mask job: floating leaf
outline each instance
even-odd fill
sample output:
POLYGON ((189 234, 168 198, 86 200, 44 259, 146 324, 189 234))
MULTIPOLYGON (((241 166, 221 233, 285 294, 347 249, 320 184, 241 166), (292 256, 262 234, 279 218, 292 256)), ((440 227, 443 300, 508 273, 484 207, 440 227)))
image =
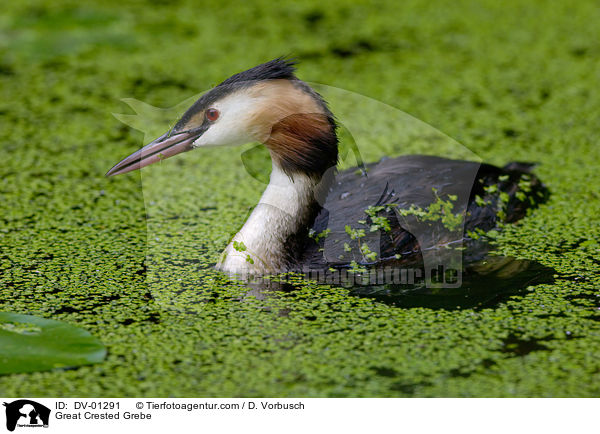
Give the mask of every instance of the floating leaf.
POLYGON ((87 331, 64 322, 26 315, 4 312, 0 312, 0 374, 31 372, 78 366, 101 362, 107 353, 104 345, 87 331))

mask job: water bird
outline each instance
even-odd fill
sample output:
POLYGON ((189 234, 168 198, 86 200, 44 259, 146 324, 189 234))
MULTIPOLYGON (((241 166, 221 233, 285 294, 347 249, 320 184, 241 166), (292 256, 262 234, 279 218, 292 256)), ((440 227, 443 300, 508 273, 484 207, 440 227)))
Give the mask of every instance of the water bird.
POLYGON ((270 181, 256 207, 222 253, 216 268, 230 274, 260 275, 317 269, 330 271, 349 269, 359 273, 372 267, 422 265, 425 252, 443 250, 459 242, 465 259, 481 258, 478 246, 480 236, 506 222, 516 222, 545 197, 545 187, 531 172, 532 164, 513 162, 501 168, 491 165, 427 155, 412 155, 390 158, 337 173, 338 141, 336 120, 322 97, 306 83, 296 77, 294 61, 278 58, 232 76, 203 95, 186 111, 171 130, 121 161, 108 171, 107 176, 128 173, 186 151, 209 146, 231 146, 254 142, 262 143, 268 149, 272 162, 270 181))

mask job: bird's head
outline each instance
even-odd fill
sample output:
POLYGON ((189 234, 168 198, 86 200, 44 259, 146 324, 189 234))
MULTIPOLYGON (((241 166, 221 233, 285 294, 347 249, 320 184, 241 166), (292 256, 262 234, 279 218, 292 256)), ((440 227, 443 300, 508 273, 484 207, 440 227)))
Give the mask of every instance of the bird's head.
POLYGON ((318 176, 337 163, 338 150, 335 121, 324 100, 309 86, 294 75, 294 63, 284 59, 278 58, 232 76, 200 97, 183 115, 174 128, 141 149, 127 157, 110 169, 107 176, 130 172, 192 149, 212 146, 239 145, 251 142, 260 142, 267 146, 275 163, 290 176, 295 172, 318 176))

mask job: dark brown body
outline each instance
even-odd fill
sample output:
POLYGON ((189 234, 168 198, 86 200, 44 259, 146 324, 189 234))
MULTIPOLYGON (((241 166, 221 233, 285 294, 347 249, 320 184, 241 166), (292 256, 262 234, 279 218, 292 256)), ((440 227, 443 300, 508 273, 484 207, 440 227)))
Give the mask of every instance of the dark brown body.
MULTIPOLYGON (((292 250, 298 254, 290 268, 297 270, 339 269, 350 268, 350 258, 367 268, 385 266, 422 266, 421 243, 430 248, 435 248, 448 243, 452 244, 461 243, 464 248, 463 258, 466 265, 481 259, 489 249, 484 237, 468 234, 487 232, 497 227, 502 223, 512 223, 524 217, 529 209, 544 201, 547 195, 546 189, 530 171, 532 165, 525 163, 511 163, 502 168, 487 164, 420 155, 412 155, 382 161, 368 165, 366 176, 355 168, 339 173, 331 188, 324 206, 317 211, 312 228, 316 236, 309 237, 305 233, 292 242, 297 246, 292 250), (352 242, 344 227, 369 227, 371 221, 364 211, 371 206, 383 206, 394 204, 391 208, 382 210, 378 215, 383 216, 390 222, 391 231, 379 230, 378 257, 373 261, 366 260, 360 255, 353 254, 342 260, 343 244, 352 242), (413 205, 425 209, 438 197, 443 199, 449 196, 456 196, 454 212, 464 211, 464 225, 452 231, 442 227, 434 221, 418 226, 417 217, 402 217, 396 210, 409 208, 413 205), (340 238, 332 243, 326 244, 329 237, 340 238), (366 220, 366 226, 357 223, 366 220), (328 227, 332 232, 324 235, 328 227)), ((366 237, 374 237, 367 229, 366 237)))

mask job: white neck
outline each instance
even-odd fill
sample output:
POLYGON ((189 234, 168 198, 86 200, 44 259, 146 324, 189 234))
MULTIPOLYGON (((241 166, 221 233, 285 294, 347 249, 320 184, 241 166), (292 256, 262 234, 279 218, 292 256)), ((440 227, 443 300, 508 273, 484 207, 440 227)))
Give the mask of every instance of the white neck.
POLYGON ((315 200, 315 191, 319 185, 320 180, 311 178, 303 174, 294 174, 293 179, 285 173, 277 164, 273 163, 270 181, 259 202, 242 228, 233 238, 231 242, 224 251, 216 268, 228 273, 240 275, 251 275, 276 273, 285 271, 287 264, 286 242, 295 234, 303 229, 315 215, 311 215, 315 200))

